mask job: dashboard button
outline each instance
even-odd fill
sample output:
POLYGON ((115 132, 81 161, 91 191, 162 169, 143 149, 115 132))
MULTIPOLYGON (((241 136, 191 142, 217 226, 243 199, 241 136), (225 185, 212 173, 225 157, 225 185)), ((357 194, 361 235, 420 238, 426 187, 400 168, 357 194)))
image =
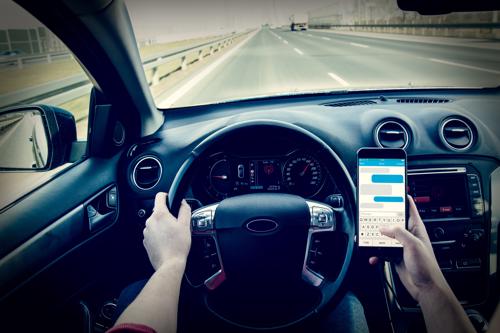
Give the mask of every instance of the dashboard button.
POLYGON ((453 212, 453 208, 450 206, 442 206, 444 207, 440 207, 440 213, 451 213, 453 212))
POLYGON ((481 262, 480 258, 467 258, 465 259, 461 259, 457 260, 457 266, 460 267, 480 267, 481 263, 481 262))
POLYGON ((445 234, 445 232, 443 228, 439 227, 438 227, 433 230, 434 239, 435 238, 437 240, 442 239, 442 238, 445 234))

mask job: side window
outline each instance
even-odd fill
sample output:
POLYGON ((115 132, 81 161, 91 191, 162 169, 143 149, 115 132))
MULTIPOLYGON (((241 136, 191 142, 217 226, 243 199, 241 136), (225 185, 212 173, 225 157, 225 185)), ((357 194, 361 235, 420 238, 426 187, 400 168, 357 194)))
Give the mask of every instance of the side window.
POLYGON ((47 122, 47 117, 43 109, 29 108, 25 110, 19 107, 12 111, 15 106, 39 104, 55 106, 68 112, 60 110, 55 113, 50 109, 51 117, 58 120, 59 136, 68 138, 67 142, 74 142, 75 137, 74 132, 75 124, 71 118, 72 114, 76 123, 76 141, 87 141, 89 101, 92 86, 87 76, 68 48, 46 27, 29 13, 11 0, 1 0, 0 5, 0 182, 0 210, 32 190, 50 180, 57 173, 72 164, 60 156, 67 156, 71 144, 59 147, 49 144, 48 135, 51 129, 47 122))
POLYGON ((85 73, 68 48, 47 28, 30 14, 12 1, 0 1, 0 71, 1 75, 0 86, 0 108, 16 105, 27 104, 46 104, 60 107, 72 113, 77 123, 77 136, 79 140, 86 140, 89 99, 92 86, 85 73))

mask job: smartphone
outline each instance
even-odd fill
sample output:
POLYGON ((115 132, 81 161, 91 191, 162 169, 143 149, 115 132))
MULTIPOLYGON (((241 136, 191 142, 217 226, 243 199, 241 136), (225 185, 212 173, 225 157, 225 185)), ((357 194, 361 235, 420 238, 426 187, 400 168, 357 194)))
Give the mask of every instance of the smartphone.
POLYGON ((402 149, 376 148, 361 148, 357 153, 357 206, 358 218, 357 239, 359 249, 370 254, 387 258, 398 257, 402 255, 402 245, 396 240, 380 234, 379 230, 380 226, 387 226, 398 225, 407 229, 407 198, 406 194, 407 172, 407 165, 406 152, 402 149))

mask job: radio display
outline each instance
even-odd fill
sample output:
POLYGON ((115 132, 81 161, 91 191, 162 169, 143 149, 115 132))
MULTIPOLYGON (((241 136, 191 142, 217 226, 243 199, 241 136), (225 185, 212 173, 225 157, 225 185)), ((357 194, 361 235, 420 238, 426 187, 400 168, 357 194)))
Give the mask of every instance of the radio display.
POLYGON ((434 219, 447 218, 470 217, 469 198, 466 174, 440 174, 410 175, 408 176, 408 192, 413 198, 416 204, 422 219, 434 219))

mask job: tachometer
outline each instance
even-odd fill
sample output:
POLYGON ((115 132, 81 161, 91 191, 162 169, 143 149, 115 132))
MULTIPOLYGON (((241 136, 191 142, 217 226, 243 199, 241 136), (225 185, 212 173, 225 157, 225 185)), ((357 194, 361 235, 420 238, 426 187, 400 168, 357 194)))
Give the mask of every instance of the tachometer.
POLYGON ((295 154, 285 163, 283 174, 283 182, 288 188, 290 192, 305 197, 309 197, 317 193, 321 188, 324 179, 321 165, 319 161, 310 155, 304 154, 295 154))
POLYGON ((227 197, 231 190, 233 185, 232 181, 231 170, 231 166, 228 160, 224 159, 216 161, 211 167, 208 177, 209 177, 210 190, 220 199, 227 197))

